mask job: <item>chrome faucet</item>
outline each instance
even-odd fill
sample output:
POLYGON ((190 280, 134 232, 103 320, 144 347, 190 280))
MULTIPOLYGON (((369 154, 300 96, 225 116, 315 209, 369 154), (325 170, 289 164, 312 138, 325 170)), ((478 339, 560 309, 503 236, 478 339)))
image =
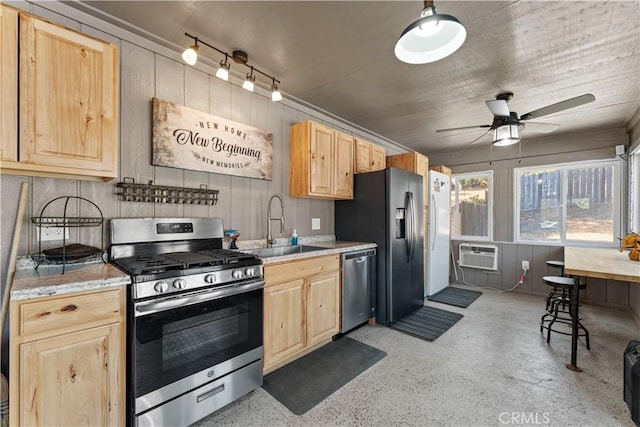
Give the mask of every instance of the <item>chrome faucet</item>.
POLYGON ((267 213, 267 247, 271 247, 273 243, 273 238, 271 234, 271 221, 280 221, 281 225, 281 233, 284 233, 285 220, 284 217, 284 201, 281 195, 272 195, 269 201, 267 213), (281 218, 271 218, 271 203, 274 198, 278 198, 280 200, 281 208, 281 218))

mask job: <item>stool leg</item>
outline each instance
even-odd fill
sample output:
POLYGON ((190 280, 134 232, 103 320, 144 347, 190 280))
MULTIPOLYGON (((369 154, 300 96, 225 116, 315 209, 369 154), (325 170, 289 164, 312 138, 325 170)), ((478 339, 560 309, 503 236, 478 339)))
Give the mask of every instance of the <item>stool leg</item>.
POLYGON ((558 317, 558 311, 559 301, 554 301, 553 305, 554 313, 553 318, 550 322, 548 326, 547 333, 547 342, 549 345, 550 341, 550 335, 552 327, 558 317))
POLYGON ((581 324, 583 323, 579 322, 579 327, 584 331, 585 335, 586 346, 587 350, 590 350, 589 331, 581 324))

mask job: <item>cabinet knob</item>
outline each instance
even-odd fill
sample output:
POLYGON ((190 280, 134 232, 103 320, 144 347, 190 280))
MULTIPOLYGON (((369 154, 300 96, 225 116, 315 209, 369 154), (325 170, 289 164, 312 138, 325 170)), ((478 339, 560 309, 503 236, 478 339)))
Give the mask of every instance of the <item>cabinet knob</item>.
POLYGON ((69 305, 63 307, 61 310, 63 312, 73 311, 77 309, 78 308, 77 306, 73 304, 69 304, 69 305))

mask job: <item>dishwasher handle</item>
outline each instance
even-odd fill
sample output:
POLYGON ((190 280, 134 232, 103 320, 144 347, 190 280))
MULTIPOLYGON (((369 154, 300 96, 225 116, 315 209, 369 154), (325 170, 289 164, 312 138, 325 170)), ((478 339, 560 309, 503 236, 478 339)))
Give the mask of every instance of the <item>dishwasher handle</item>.
POLYGON ((370 250, 351 252, 346 253, 342 255, 342 261, 347 260, 355 258, 364 258, 360 260, 355 261, 359 263, 363 262, 365 257, 370 257, 376 255, 376 250, 374 249, 370 249, 370 250))

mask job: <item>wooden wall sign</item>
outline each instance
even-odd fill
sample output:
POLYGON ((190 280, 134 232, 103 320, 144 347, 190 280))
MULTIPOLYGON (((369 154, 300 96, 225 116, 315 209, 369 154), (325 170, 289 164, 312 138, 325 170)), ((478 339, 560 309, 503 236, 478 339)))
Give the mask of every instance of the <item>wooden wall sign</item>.
POLYGON ((156 165, 268 180, 272 180, 272 166, 273 134, 269 132, 153 97, 153 143, 152 164, 156 165))

